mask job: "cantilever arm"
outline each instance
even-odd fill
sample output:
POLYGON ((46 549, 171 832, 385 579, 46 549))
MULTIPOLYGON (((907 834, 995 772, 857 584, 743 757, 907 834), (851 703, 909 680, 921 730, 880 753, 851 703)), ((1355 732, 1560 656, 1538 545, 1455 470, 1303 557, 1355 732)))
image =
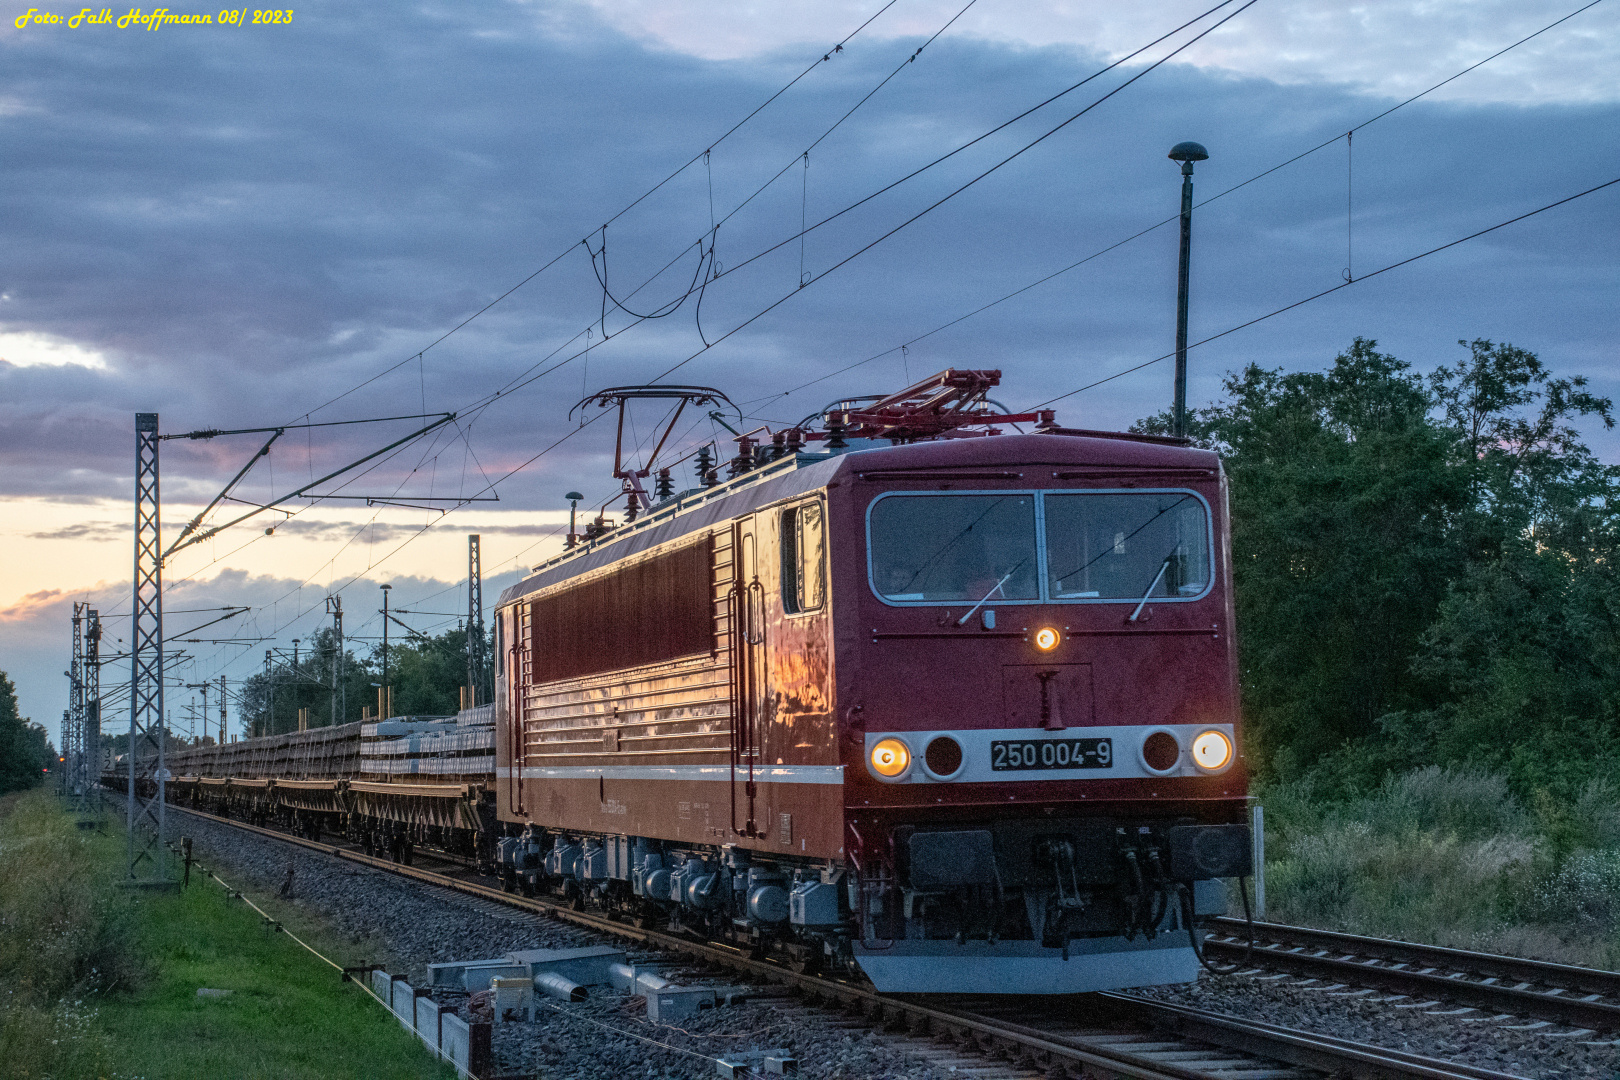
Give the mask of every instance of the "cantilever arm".
POLYGON ((188 539, 177 540, 164 555, 164 560, 179 550, 209 538, 230 527, 257 515, 267 509, 275 508, 277 504, 299 496, 323 483, 454 420, 456 413, 447 413, 432 423, 326 475, 223 524, 200 532, 188 539))

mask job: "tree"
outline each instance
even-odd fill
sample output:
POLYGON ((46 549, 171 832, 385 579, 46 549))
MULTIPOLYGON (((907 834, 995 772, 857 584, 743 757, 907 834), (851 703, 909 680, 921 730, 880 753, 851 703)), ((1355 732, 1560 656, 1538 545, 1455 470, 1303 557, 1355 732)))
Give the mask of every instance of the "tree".
POLYGON ((1505 769, 1520 787, 1572 798, 1588 779, 1620 766, 1620 532, 1620 470, 1599 463, 1569 422, 1577 416, 1593 416, 1612 429, 1612 402, 1588 392, 1584 378, 1552 379, 1534 353, 1478 339, 1467 343, 1471 358, 1430 377, 1436 401, 1466 449, 1473 468, 1476 502, 1492 523, 1492 549, 1458 573, 1414 660, 1414 671, 1435 681, 1440 702, 1429 711, 1388 717, 1385 726, 1406 751, 1442 763, 1475 762, 1505 769))
MULTIPOLYGON (((335 636, 329 628, 316 633, 308 653, 301 655, 296 669, 287 656, 274 663, 268 676, 262 672, 245 679, 242 690, 243 713, 258 732, 268 734, 296 730, 298 709, 309 708, 312 728, 331 723, 331 675, 335 636)), ((452 716, 459 709, 461 688, 466 684, 466 630, 459 625, 436 636, 412 635, 389 646, 389 681, 393 688, 393 713, 398 716, 452 716)), ((346 710, 339 723, 359 721, 363 708, 376 706, 377 698, 375 684, 382 681, 381 645, 364 658, 346 652, 343 667, 346 710)), ((492 654, 487 641, 485 655, 492 654)))
POLYGON ((0 794, 31 787, 41 782, 46 767, 55 765, 56 752, 49 742, 44 727, 20 717, 14 685, 5 672, 0 672, 0 794))
MULTIPOLYGON (((1420 380, 1406 364, 1359 337, 1324 373, 1288 373, 1251 366, 1226 380, 1224 401, 1191 419, 1196 440, 1223 453, 1229 478, 1243 699, 1251 747, 1263 771, 1291 775, 1325 761, 1341 772, 1349 762, 1370 763, 1367 780, 1384 764, 1476 763, 1505 768, 1525 788, 1566 787, 1614 758, 1620 702, 1620 471, 1598 463, 1572 424, 1585 415, 1612 426, 1612 403, 1591 393, 1583 378, 1553 378, 1533 352, 1484 340, 1464 342, 1469 358, 1420 380)), ((1137 425, 1141 430, 1169 430, 1164 414, 1137 425)))
POLYGON ((1468 507, 1467 478, 1455 469, 1455 441, 1428 421, 1432 398, 1406 365, 1360 337, 1325 373, 1282 374, 1252 365, 1225 381, 1226 401, 1199 414, 1190 426, 1201 442, 1222 451, 1230 481, 1234 566, 1244 704, 1255 752, 1279 769, 1306 766, 1323 751, 1377 732, 1378 716, 1422 703, 1410 661, 1444 594, 1460 553, 1453 523, 1468 507))
POLYGON ((244 680, 241 690, 242 711, 252 730, 262 735, 297 731, 299 710, 308 708, 310 727, 358 721, 364 708, 376 702, 372 682, 378 678, 369 658, 360 658, 345 648, 339 669, 342 692, 339 707, 343 715, 333 718, 332 676, 336 658, 336 633, 329 627, 316 631, 295 665, 289 655, 273 661, 269 674, 260 671, 244 680))
POLYGON ((390 649, 390 680, 394 686, 394 712, 398 715, 453 715, 460 707, 460 689, 467 683, 466 631, 459 626, 433 637, 412 637, 390 649))

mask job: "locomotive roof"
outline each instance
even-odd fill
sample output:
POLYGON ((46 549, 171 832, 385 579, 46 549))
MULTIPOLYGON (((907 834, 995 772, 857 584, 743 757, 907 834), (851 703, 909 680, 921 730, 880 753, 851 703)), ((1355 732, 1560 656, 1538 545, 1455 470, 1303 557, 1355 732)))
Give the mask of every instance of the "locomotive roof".
POLYGON ((1189 446, 1182 440, 1133 434, 1057 429, 1040 433, 947 439, 830 453, 803 453, 776 461, 712 488, 691 490, 654 507, 640 519, 537 565, 531 575, 501 592, 500 605, 542 589, 781 500, 822 488, 841 475, 1027 466, 1075 466, 1118 470, 1133 475, 1158 471, 1219 473, 1218 454, 1189 446))

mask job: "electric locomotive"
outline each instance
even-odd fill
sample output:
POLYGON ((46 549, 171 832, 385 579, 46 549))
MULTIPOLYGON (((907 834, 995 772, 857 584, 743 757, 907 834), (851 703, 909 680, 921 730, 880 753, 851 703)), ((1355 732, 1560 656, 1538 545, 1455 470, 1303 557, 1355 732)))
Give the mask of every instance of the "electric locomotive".
MULTIPOLYGON (((1238 703, 1225 481, 1218 456, 1177 439, 1059 428, 1052 413, 998 414, 987 397, 1000 372, 950 370, 889 397, 836 403, 809 425, 741 436, 726 479, 708 455, 699 458, 703 486, 675 495, 663 469, 656 497, 641 487, 652 471, 614 464, 630 501, 625 525, 598 528, 503 593, 496 613, 495 804, 501 833, 494 855, 509 888, 552 889, 633 917, 785 956, 795 967, 860 970, 883 992, 1069 993, 1194 979, 1199 920, 1225 911, 1225 880, 1252 872, 1238 703)), ((701 406, 725 399, 708 388, 622 388, 592 397, 603 406, 665 396, 701 406)))

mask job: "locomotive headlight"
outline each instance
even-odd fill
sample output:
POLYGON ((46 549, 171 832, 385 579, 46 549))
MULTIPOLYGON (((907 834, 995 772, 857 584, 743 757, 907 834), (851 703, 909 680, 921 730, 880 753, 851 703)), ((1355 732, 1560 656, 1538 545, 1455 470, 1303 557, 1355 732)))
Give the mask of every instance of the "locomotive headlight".
POLYGON ((1042 627, 1035 632, 1033 639, 1035 646, 1043 652, 1048 652, 1056 648, 1062 637, 1054 627, 1042 627))
POLYGON ((911 763, 911 752, 905 743, 899 739, 890 737, 881 740, 872 747, 869 758, 873 771, 881 777, 887 779, 894 779, 903 775, 909 770, 911 763))
POLYGON ((1198 735, 1192 742, 1192 757, 1198 767, 1207 771, 1217 771, 1228 765, 1233 758, 1233 746, 1231 740, 1222 732, 1215 730, 1206 730, 1198 735))

